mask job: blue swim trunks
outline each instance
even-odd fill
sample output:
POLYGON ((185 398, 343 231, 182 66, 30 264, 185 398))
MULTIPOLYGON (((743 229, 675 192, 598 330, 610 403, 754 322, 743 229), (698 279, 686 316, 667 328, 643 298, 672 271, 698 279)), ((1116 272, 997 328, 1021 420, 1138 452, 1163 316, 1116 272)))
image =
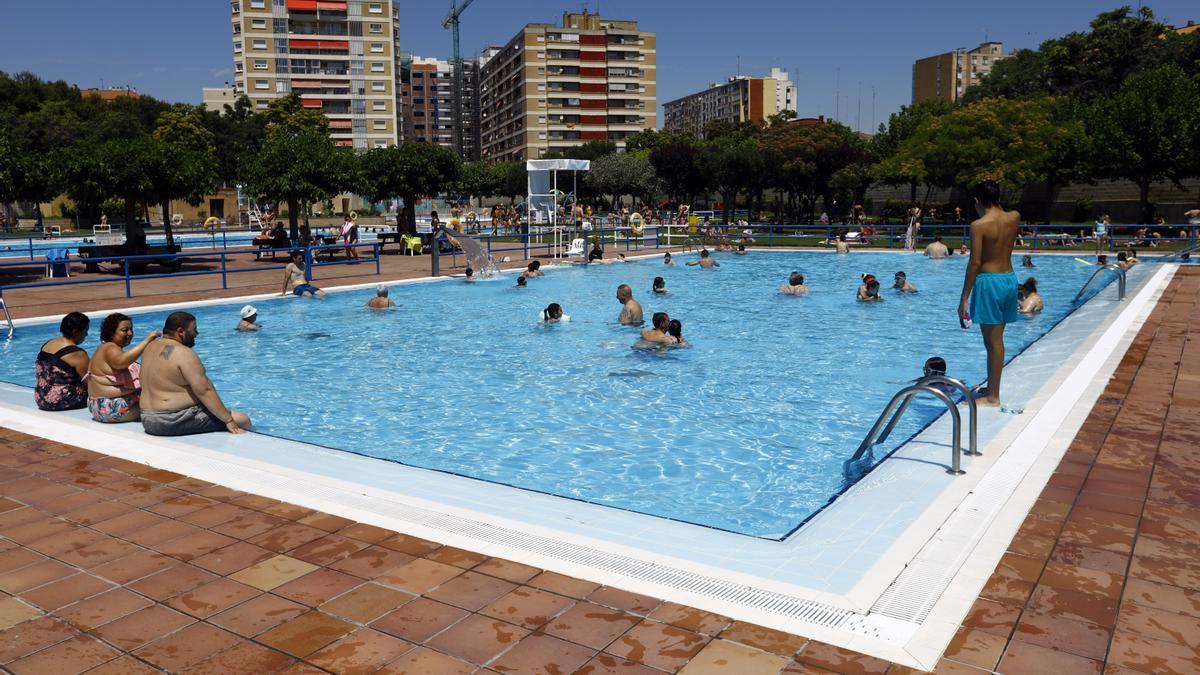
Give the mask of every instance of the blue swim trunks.
POLYGON ((302 284, 294 287, 293 292, 295 296, 303 296, 304 293, 307 292, 315 296, 319 290, 319 289, 309 284, 302 284))
POLYGON ((993 325, 1016 322, 1018 315, 1017 290, 1018 282, 1015 272, 1006 273, 979 273, 976 278, 970 300, 969 310, 973 323, 981 325, 993 325))

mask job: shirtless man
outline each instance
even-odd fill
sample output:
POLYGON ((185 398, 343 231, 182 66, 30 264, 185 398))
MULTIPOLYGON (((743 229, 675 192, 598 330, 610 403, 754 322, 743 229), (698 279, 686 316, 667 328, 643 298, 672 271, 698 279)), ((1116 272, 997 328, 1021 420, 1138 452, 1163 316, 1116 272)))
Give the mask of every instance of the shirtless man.
POLYGON ((702 249, 700 253, 700 259, 686 263, 687 266, 698 266, 704 269, 710 269, 714 267, 720 267, 720 264, 716 260, 711 258, 708 249, 702 249))
POLYGON ((368 301, 366 307, 373 309, 387 309, 395 306, 395 304, 388 296, 388 288, 381 284, 376 287, 377 295, 368 301))
POLYGON ((926 247, 923 254, 931 259, 942 259, 950 255, 948 248, 942 241, 941 235, 935 237, 935 240, 926 247))
POLYGON ((627 284, 622 284, 617 287, 616 297, 623 306, 618 318, 619 323, 626 325, 640 325, 644 323, 642 307, 633 297, 632 288, 627 284))
POLYGON ((798 271, 793 271, 789 276, 788 282, 777 290, 781 293, 792 295, 805 295, 809 290, 804 284, 804 275, 798 271))
POLYGON ((141 373, 142 395, 142 423, 146 433, 153 435, 173 436, 225 431, 238 434, 253 427, 247 415, 227 408, 219 397, 200 360, 192 348, 198 335, 195 316, 185 312, 174 312, 166 318, 161 339, 150 344, 143 355, 143 367, 141 373))
POLYGON ((652 317, 652 328, 641 330, 641 339, 650 343, 673 344, 677 344, 679 340, 667 333, 670 322, 669 314, 662 312, 656 312, 652 317))
POLYGON ((1011 265, 1011 256, 1019 229, 1020 217, 1018 211, 1005 211, 999 204, 1000 189, 997 183, 989 180, 978 184, 973 191, 977 212, 982 216, 970 225, 971 242, 970 257, 965 276, 958 312, 961 324, 965 327, 968 320, 973 320, 980 325, 987 357, 988 389, 980 391, 980 404, 990 406, 1000 406, 1001 377, 1005 353, 1003 338, 1005 325, 1017 320, 1017 279, 1011 265))

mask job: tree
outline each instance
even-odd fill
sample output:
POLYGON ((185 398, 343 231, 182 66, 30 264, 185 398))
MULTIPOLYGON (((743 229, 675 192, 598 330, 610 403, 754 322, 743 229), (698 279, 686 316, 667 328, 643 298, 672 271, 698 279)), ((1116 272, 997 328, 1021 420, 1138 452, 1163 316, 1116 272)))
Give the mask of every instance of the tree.
POLYGON ((271 129, 258 153, 247 160, 243 169, 247 190, 271 201, 288 203, 291 239, 299 239, 298 218, 301 207, 318 200, 329 198, 350 186, 354 179, 352 151, 337 148, 326 132, 318 128, 295 128, 281 125, 271 129))
POLYGON ((153 136, 169 157, 162 171, 155 176, 154 191, 161 206, 164 228, 168 245, 174 244, 170 207, 171 199, 183 199, 194 206, 200 204, 205 195, 216 189, 220 184, 217 159, 214 151, 215 137, 205 125, 203 108, 180 104, 160 114, 153 136))
POLYGON ((450 192, 469 198, 476 197, 480 198, 501 195, 504 187, 504 177, 498 169, 502 165, 490 165, 483 162, 464 162, 462 168, 460 176, 449 188, 450 192))
POLYGON ((886 125, 880 125, 879 132, 873 140, 873 151, 876 157, 876 164, 873 170, 875 179, 886 185, 908 185, 910 189, 910 202, 916 203, 916 189, 918 184, 924 181, 924 166, 909 161, 898 159, 897 154, 901 146, 914 135, 926 120, 949 113, 953 108, 952 104, 944 99, 935 98, 922 101, 910 106, 903 106, 900 111, 891 115, 886 125))
POLYGON ((613 153, 593 160, 584 180, 586 184, 595 189, 600 193, 614 195, 614 204, 620 195, 629 194, 644 200, 652 200, 652 196, 657 184, 657 175, 645 152, 638 153, 613 153))
POLYGON ((671 201, 678 203, 683 202, 690 203, 695 194, 704 189, 705 180, 699 166, 699 151, 695 139, 688 141, 678 140, 654 146, 649 153, 649 160, 660 180, 671 201))
POLYGON ((250 99, 243 94, 232 105, 226 104, 221 111, 205 111, 204 118, 205 125, 213 135, 215 140, 214 152, 218 163, 218 171, 222 181, 227 185, 234 185, 242 182, 242 165, 257 152, 265 136, 267 123, 264 115, 255 115, 250 99))
POLYGON ((137 205, 155 199, 155 182, 159 180, 168 160, 167 154, 162 144, 147 136, 131 139, 113 139, 99 145, 78 144, 63 151, 57 159, 68 195, 79 204, 98 205, 106 198, 115 197, 122 200, 127 243, 133 251, 145 250, 146 243, 144 228, 137 217, 137 205))
POLYGON ((547 159, 570 159, 595 160, 607 155, 616 153, 618 149, 615 142, 604 140, 591 140, 578 146, 566 148, 560 151, 548 152, 543 157, 547 159))
POLYGON ((1150 185, 1163 180, 1170 180, 1178 185, 1183 178, 1200 174, 1200 160, 1196 151, 1200 144, 1200 115, 1195 102, 1200 99, 1200 83, 1177 66, 1172 64, 1130 76, 1112 98, 1099 99, 1094 102, 1089 119, 1096 146, 1095 172, 1100 177, 1129 179, 1138 185, 1140 210, 1143 223, 1153 222, 1153 213, 1149 200, 1150 185))
POLYGON ((382 201, 399 197, 404 203, 403 217, 399 219, 398 229, 411 234, 416 233, 415 208, 416 202, 422 197, 438 195, 459 179, 462 162, 456 154, 444 147, 426 143, 409 143, 399 146, 372 149, 358 157, 362 184, 362 192, 373 201, 382 201))
POLYGON ((753 140, 730 134, 706 143, 700 155, 700 166, 703 172, 708 178, 710 186, 721 195, 724 206, 723 220, 727 225, 730 221, 731 212, 736 206, 737 196, 751 184, 751 176, 764 170, 762 156, 753 140))

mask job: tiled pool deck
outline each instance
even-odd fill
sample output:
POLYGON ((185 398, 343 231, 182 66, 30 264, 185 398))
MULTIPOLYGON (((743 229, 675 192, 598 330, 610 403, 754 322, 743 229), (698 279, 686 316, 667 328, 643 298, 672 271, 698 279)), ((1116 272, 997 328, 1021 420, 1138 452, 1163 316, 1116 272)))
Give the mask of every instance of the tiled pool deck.
MULTIPOLYGON (((0 428, 0 667, 12 673, 268 672, 549 673, 911 673, 909 668, 685 607, 453 548, 0 428)), ((1200 481, 1200 455, 1200 271, 1184 268, 1176 275, 1129 350, 935 671, 949 673, 1200 673, 1200 481)))

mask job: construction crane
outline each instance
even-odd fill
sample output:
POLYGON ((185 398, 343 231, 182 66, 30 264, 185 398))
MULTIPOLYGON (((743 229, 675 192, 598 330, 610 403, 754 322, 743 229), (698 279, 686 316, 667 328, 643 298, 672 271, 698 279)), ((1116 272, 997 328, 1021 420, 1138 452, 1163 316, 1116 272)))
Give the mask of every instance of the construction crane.
POLYGON ((465 151, 462 125, 463 121, 462 111, 463 107, 463 67, 460 46, 459 26, 461 14, 472 4, 473 0, 462 0, 461 5, 455 0, 451 0, 449 12, 442 24, 444 29, 450 29, 452 33, 453 50, 452 55, 452 84, 453 88, 452 135, 454 147, 459 156, 465 158, 465 151))

